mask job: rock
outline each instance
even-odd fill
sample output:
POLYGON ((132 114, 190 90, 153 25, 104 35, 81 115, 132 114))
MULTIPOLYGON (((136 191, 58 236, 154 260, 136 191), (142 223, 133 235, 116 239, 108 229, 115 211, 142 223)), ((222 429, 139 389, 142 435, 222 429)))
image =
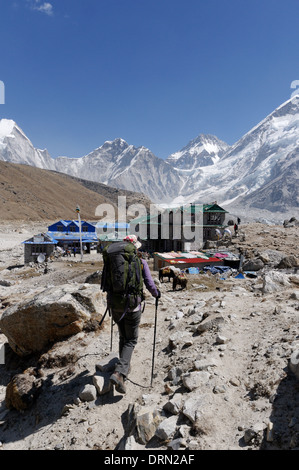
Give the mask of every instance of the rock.
POLYGON ((200 313, 196 313, 192 315, 192 319, 191 320, 190 325, 195 325, 199 323, 203 320, 203 313, 199 314, 200 313))
POLYGON ((1 280, 0 278, 0 286, 5 287, 9 287, 13 284, 10 282, 5 280, 1 280))
POLYGON ((264 430, 264 426, 265 427, 263 423, 256 423, 255 425, 245 430, 244 435, 244 440, 246 444, 251 445, 253 444, 258 445, 262 442, 264 430))
POLYGON ((229 341, 227 337, 226 339, 226 337, 221 335, 217 335, 216 339, 216 343, 219 344, 225 344, 229 341))
POLYGON ((26 373, 18 374, 14 376, 7 386, 6 391, 5 401, 7 408, 11 409, 15 409, 19 411, 23 411, 29 408, 35 401, 39 394, 41 389, 42 381, 37 379, 32 375, 26 373))
POLYGON ((180 346, 181 347, 187 347, 192 345, 193 343, 192 336, 187 332, 183 331, 177 331, 169 337, 169 344, 172 350, 180 346))
POLYGON ((292 284, 293 282, 297 287, 299 284, 299 275, 291 275, 289 276, 289 280, 292 284))
POLYGON ((123 450, 130 451, 139 450, 141 446, 138 445, 133 435, 132 435, 123 439, 123 440, 117 450, 123 450))
POLYGON ((242 267, 243 270, 246 271, 258 271, 264 267, 264 263, 261 259, 257 258, 253 258, 255 259, 252 259, 245 261, 242 267))
POLYGON ((155 435, 160 439, 163 441, 167 441, 173 437, 176 431, 177 423, 177 416, 171 416, 171 417, 164 419, 159 425, 156 430, 155 435))
POLYGON ((63 443, 59 443, 55 445, 54 450, 59 451, 64 450, 64 445, 63 443))
POLYGON ((149 408, 143 407, 139 408, 135 406, 133 413, 134 420, 137 433, 137 442, 141 442, 142 444, 146 444, 155 434, 157 428, 161 421, 161 417, 157 410, 149 408))
POLYGON ((183 395, 181 394, 175 394, 173 398, 166 403, 163 407, 164 410, 169 412, 170 413, 175 415, 179 414, 183 404, 183 395))
POLYGON ((225 321, 224 318, 221 314, 215 313, 214 313, 205 318, 202 322, 198 325, 197 330, 200 334, 211 329, 218 328, 220 324, 221 324, 225 321))
POLYGON ((65 416, 69 414, 71 410, 75 409, 73 404, 67 404, 65 405, 64 405, 62 410, 61 412, 61 416, 65 416))
POLYGON ((239 387, 241 383, 240 380, 234 377, 232 377, 229 381, 230 384, 236 387, 239 387))
POLYGON ((125 428, 126 434, 128 436, 134 435, 137 442, 144 445, 154 436, 157 428, 161 422, 162 418, 159 412, 155 407, 145 406, 141 406, 136 403, 129 405, 127 412, 127 416, 125 428))
POLYGON ((103 294, 96 285, 85 284, 80 286, 73 284, 69 284, 43 290, 29 300, 19 303, 7 308, 4 312, 0 320, 0 327, 3 333, 7 338, 10 346, 19 356, 24 356, 41 351, 52 343, 72 335, 77 334, 92 323, 101 319, 105 309, 103 294))
POLYGON ((210 377, 210 373, 209 373, 205 371, 196 371, 186 374, 182 375, 182 380, 185 387, 190 391, 192 391, 207 383, 210 377))
POLYGON ((298 302, 299 298, 299 291, 295 291, 290 295, 290 299, 297 300, 298 302))
POLYGON ((196 419, 200 416, 201 411, 200 411, 204 404, 204 396, 198 395, 198 393, 196 393, 196 394, 189 397, 185 402, 182 409, 182 413, 193 423, 195 423, 196 419))
POLYGON ((288 277, 286 274, 275 271, 270 271, 263 276, 263 283, 262 292, 265 293, 270 293, 275 292, 284 288, 285 287, 290 287, 291 285, 288 277))
POLYGON ((195 360, 194 365, 195 370, 200 371, 208 370, 209 368, 217 366, 217 363, 215 359, 211 358, 212 359, 199 359, 195 360))
POLYGON ((202 315, 201 312, 201 310, 204 306, 205 308, 206 302, 204 301, 198 301, 194 306, 188 307, 187 311, 187 315, 190 316, 194 315, 195 314, 202 315))
POLYGON ((116 365, 118 361, 118 355, 115 353, 110 353, 109 355, 96 364, 96 369, 100 371, 101 372, 105 373, 114 371, 116 365))
MULTIPOLYGON (((164 390, 165 394, 169 395, 171 394, 172 396, 175 392, 176 391, 167 384, 164 385, 164 390)), ((176 385, 175 383, 174 385, 176 385)))
POLYGON ((267 442, 273 442, 274 438, 274 437, 273 423, 272 422, 268 422, 267 429, 266 438, 267 442))
POLYGON ((92 401, 96 400, 97 395, 97 391, 95 386, 90 384, 86 384, 80 392, 79 394, 79 398, 83 401, 92 401))
POLYGON ((294 374, 299 381, 299 348, 292 353, 289 363, 289 368, 294 374))
POLYGON ((96 388, 97 392, 98 395, 102 395, 108 393, 112 388, 112 386, 110 382, 110 374, 100 374, 102 375, 97 374, 93 376, 93 384, 96 388))
POLYGON ((186 440, 181 437, 173 440, 167 444, 167 448, 173 450, 173 451, 178 450, 179 450, 182 448, 188 447, 187 446, 186 440))
POLYGON ((101 284, 102 272, 98 270, 97 271, 93 273, 86 278, 85 283, 94 284, 101 284))
POLYGON ((176 382, 180 379, 181 374, 183 373, 183 369, 179 367, 172 367, 169 371, 167 376, 169 380, 176 382))
POLYGON ((176 312, 175 317, 177 320, 182 319, 184 317, 184 313, 180 310, 176 312))
POLYGON ((251 428, 249 428, 245 430, 244 435, 244 440, 246 444, 249 444, 253 438, 254 438, 256 434, 254 430, 251 428))
POLYGON ((276 268, 281 269, 285 269, 295 267, 299 265, 299 261, 298 260, 295 256, 292 255, 284 257, 281 261, 280 261, 276 267, 276 268))
POLYGON ((223 384, 221 385, 215 385, 213 389, 213 393, 216 394, 218 394, 225 393, 227 390, 226 386, 223 384))
POLYGON ((273 266, 277 265, 286 255, 283 253, 279 251, 273 250, 267 250, 259 254, 259 258, 266 264, 269 264, 273 266))

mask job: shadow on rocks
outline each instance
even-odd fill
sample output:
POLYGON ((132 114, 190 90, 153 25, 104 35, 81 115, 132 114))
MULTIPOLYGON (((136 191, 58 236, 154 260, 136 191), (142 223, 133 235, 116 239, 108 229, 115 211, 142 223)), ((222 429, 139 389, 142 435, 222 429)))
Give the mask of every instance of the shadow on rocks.
POLYGON ((260 447, 261 450, 299 450, 299 380, 288 370, 286 370, 287 375, 279 384, 275 394, 272 398, 273 402, 273 409, 269 420, 271 424, 271 429, 268 428, 268 432, 266 431, 260 447))

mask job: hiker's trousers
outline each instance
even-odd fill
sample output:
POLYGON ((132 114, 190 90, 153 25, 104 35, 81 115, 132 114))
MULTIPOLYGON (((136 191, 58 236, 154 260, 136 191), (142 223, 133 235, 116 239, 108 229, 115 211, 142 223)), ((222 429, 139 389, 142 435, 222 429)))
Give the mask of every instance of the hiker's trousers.
MULTIPOLYGON (((131 359, 133 352, 138 340, 139 326, 142 312, 141 307, 137 310, 132 312, 127 312, 125 316, 117 323, 118 327, 119 335, 119 360, 114 370, 122 374, 126 377, 129 372, 131 359)), ((113 316, 113 310, 112 312, 112 318, 113 316)))

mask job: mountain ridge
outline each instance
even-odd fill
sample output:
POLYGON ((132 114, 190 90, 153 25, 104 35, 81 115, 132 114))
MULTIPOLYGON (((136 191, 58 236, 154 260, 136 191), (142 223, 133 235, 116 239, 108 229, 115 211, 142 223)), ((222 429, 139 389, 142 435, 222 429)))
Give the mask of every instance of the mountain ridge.
POLYGON ((118 196, 126 196, 127 209, 130 205, 141 203, 147 207, 151 204, 150 200, 144 195, 106 186, 101 184, 83 180, 51 170, 46 170, 28 165, 0 161, 0 207, 1 221, 36 221, 62 219, 73 219, 77 217, 76 210, 78 204, 80 208, 81 216, 84 220, 96 221, 100 219, 96 214, 96 209, 100 204, 110 205, 114 208, 116 218, 118 207, 118 196))
POLYGON ((281 207, 297 210, 299 205, 296 189, 286 188, 279 192, 272 185, 277 185, 277 178, 281 172, 280 185, 286 186, 293 172, 297 175, 297 160, 299 149, 299 94, 283 103, 231 146, 210 134, 200 134, 179 151, 172 154, 164 160, 156 156, 146 147, 135 147, 121 138, 106 142, 101 146, 84 156, 78 158, 60 157, 53 159, 46 150, 35 149, 22 130, 6 120, 0 120, 0 160, 24 163, 42 168, 58 171, 75 177, 98 182, 114 187, 146 194, 154 203, 179 205, 190 202, 204 203, 215 199, 222 205, 241 204, 246 203, 248 207, 259 208, 258 195, 263 193, 263 200, 267 202, 265 208, 275 212, 279 207, 279 198, 274 205, 273 200, 281 194, 281 207), (3 128, 12 130, 6 136, 3 128), (292 159, 288 164, 284 164, 286 159, 292 159))

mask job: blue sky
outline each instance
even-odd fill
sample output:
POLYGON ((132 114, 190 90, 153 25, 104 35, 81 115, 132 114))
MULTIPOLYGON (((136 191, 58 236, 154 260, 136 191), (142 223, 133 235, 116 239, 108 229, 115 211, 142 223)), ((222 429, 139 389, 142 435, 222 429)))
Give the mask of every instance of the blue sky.
POLYGON ((213 134, 230 144, 234 143, 267 115, 292 95, 291 83, 299 78, 299 0, 47 0, 0 0, 0 79, 5 85, 5 104, 0 104, 0 117, 14 119, 37 148, 46 148, 54 158, 60 155, 80 157, 100 146, 106 141, 121 137, 130 144, 147 147, 158 157, 164 158, 183 147, 200 133, 213 134))

